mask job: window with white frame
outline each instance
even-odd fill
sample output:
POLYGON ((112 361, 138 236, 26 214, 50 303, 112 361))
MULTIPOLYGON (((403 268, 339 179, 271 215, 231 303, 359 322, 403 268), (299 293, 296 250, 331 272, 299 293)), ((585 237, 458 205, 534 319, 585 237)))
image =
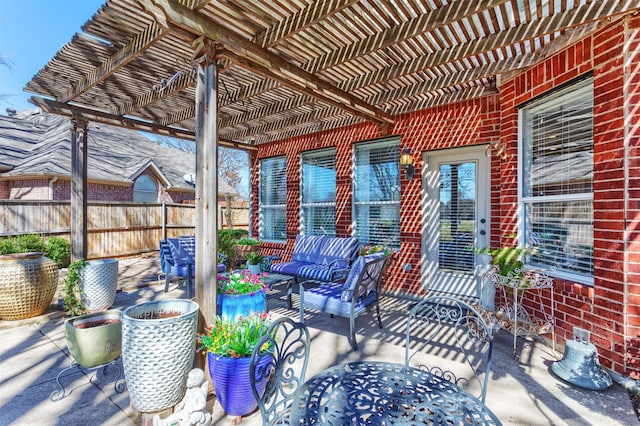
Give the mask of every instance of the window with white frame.
POLYGON ((523 216, 522 227, 523 235, 529 255, 526 263, 534 267, 553 268, 558 275, 584 283, 592 282, 593 268, 593 79, 587 79, 536 101, 521 109, 522 155, 522 177, 521 200, 523 216))
POLYGON ((305 152, 301 156, 301 233, 308 235, 321 235, 336 236, 336 216, 335 212, 336 182, 335 148, 315 151, 305 152))
POLYGON ((267 241, 286 241, 286 175, 285 156, 260 160, 259 203, 259 239, 267 241))
POLYGON ((153 203, 158 202, 158 189, 155 181, 148 176, 142 175, 135 180, 133 188, 133 201, 143 203, 153 203))
POLYGON ((399 162, 400 152, 400 138, 391 138, 383 140, 355 144, 354 153, 354 188, 353 192, 354 204, 354 235, 361 245, 374 244, 382 244, 399 250, 400 244, 400 168, 399 162))

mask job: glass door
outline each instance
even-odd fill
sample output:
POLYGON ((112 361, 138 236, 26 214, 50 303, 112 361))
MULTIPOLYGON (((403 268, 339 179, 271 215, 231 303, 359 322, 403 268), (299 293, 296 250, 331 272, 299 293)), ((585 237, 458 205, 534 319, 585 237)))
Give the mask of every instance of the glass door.
POLYGON ((485 154, 486 145, 430 152, 425 155, 426 170, 423 177, 424 198, 423 229, 423 252, 422 287, 428 290, 444 292, 460 296, 479 297, 479 289, 473 272, 477 261, 477 249, 487 246, 489 242, 489 207, 490 197, 489 178, 489 159, 485 154))

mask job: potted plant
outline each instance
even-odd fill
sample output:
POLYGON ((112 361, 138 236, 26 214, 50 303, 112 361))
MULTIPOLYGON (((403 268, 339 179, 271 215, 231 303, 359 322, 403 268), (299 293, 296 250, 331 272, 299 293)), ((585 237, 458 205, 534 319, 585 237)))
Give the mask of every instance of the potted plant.
POLYGON ((122 327, 122 357, 125 376, 131 404, 138 411, 147 413, 163 411, 177 404, 185 394, 188 373, 192 369, 196 348, 196 334, 199 305, 192 300, 178 299, 169 299, 142 303, 129 307, 123 312, 122 327))
POLYGON ((58 268, 56 262, 45 257, 46 245, 40 236, 32 234, 0 239, 0 320, 19 320, 44 314, 50 306, 58 284, 58 268))
MULTIPOLYGON (((251 355, 259 339, 267 332, 269 325, 269 319, 266 313, 254 314, 234 320, 227 318, 217 317, 214 324, 208 327, 205 333, 197 337, 198 349, 207 356, 209 372, 217 398, 226 413, 233 416, 243 416, 255 410, 257 406, 257 402, 251 388, 249 369, 251 355)), ((264 392, 268 375, 258 383, 259 394, 264 392)), ((258 366, 266 366, 270 358, 266 356, 258 362, 258 366)), ((266 347, 262 349, 266 352, 272 348, 266 347)))
POLYGON ((77 363, 86 368, 90 368, 105 364, 115 360, 121 355, 122 327, 122 312, 118 310, 109 310, 85 314, 70 318, 65 321, 65 334, 69 351, 77 363))
POLYGON ((359 255, 363 256, 384 252, 384 255, 387 256, 391 255, 394 251, 392 249, 383 245, 366 245, 359 250, 359 255))
POLYGON ((73 316, 89 311, 94 311, 108 309, 113 305, 117 289, 118 273, 118 261, 114 259, 102 259, 90 260, 78 259, 70 264, 65 277, 64 302, 65 309, 73 316))
POLYGON ((217 288, 217 310, 218 316, 232 320, 237 318, 246 316, 253 312, 257 312, 261 313, 266 311, 266 291, 267 287, 264 281, 264 274, 252 274, 247 271, 237 271, 229 274, 222 274, 218 275, 217 288))
POLYGON ((249 253, 258 251, 260 242, 257 239, 249 237, 243 237, 235 241, 234 250, 236 255, 236 259, 234 259, 234 266, 236 267, 242 263, 245 258, 245 255, 249 253))
POLYGON ((265 258, 260 252, 256 251, 254 252, 250 252, 244 255, 247 262, 247 267, 248 271, 252 274, 260 274, 261 270, 261 264, 265 258))

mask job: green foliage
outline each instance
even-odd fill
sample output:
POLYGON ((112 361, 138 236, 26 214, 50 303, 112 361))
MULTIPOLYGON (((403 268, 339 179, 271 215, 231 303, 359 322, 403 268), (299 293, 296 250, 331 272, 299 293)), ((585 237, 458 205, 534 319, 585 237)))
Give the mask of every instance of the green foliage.
POLYGON ((244 237, 236 241, 236 244, 239 245, 250 245, 248 246, 258 245, 260 244, 259 240, 252 238, 248 237, 244 237))
POLYGON ((7 237, 0 239, 0 254, 26 253, 29 252, 46 252, 46 244, 41 236, 34 234, 25 234, 21 235, 7 237))
POLYGON ((14 238, 12 237, 8 237, 10 238, 4 238, 0 239, 0 255, 11 254, 16 253, 18 252, 16 247, 14 238))
POLYGON ((241 271, 228 274, 224 274, 218 275, 217 286, 219 294, 251 294, 267 288, 262 275, 255 274, 251 274, 247 271, 241 271))
POLYGON ((71 252, 71 246, 69 241, 64 238, 60 237, 52 237, 48 239, 46 251, 47 255, 51 260, 55 261, 58 266, 58 268, 62 268, 68 266, 71 252))
POLYGON ((393 252, 394 251, 390 248, 383 245, 366 245, 359 250, 359 254, 362 256, 369 255, 380 252, 384 252, 386 256, 390 256, 393 252))
POLYGON ((88 312, 82 301, 80 289, 79 287, 80 279, 79 271, 87 264, 87 261, 82 258, 71 263, 68 268, 67 274, 64 280, 64 293, 63 297, 64 307, 70 316, 76 316, 88 312))
MULTIPOLYGON (((205 354, 208 352, 213 354, 235 358, 247 357, 251 355, 260 338, 266 334, 270 323, 268 315, 264 313, 262 314, 253 314, 244 318, 242 317, 234 321, 230 319, 223 319, 217 316, 214 325, 207 327, 206 333, 197 336, 198 350, 205 354)), ((264 351, 270 348, 263 348, 264 351)))
POLYGON ((492 264, 498 266, 501 275, 506 276, 512 275, 517 276, 521 273, 524 265, 523 258, 527 251, 524 249, 516 247, 505 247, 507 246, 493 249, 489 248, 480 249, 478 253, 489 253, 492 257, 492 264))
POLYGON ((261 264, 264 259, 264 256, 257 251, 253 252, 250 252, 245 254, 244 256, 248 264, 254 265, 258 265, 261 264))

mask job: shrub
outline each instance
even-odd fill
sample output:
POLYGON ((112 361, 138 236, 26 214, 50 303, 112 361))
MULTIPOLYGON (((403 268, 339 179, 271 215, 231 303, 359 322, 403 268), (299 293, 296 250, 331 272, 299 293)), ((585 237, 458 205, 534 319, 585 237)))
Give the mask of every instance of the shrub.
POLYGON ((0 254, 26 253, 27 252, 46 252, 46 244, 41 236, 34 234, 25 234, 23 235, 13 236, 0 239, 0 254))
POLYGON ((46 245, 42 237, 38 235, 34 234, 24 234, 16 237, 16 244, 18 249, 22 252, 46 252, 46 245))
POLYGON ((48 239, 46 252, 48 257, 52 260, 55 261, 59 268, 63 268, 69 265, 71 250, 71 246, 69 241, 64 238, 60 237, 52 237, 48 239))
POLYGON ((252 238, 247 237, 237 240, 236 243, 238 245, 248 245, 253 246, 251 245, 256 245, 260 244, 259 240, 252 238))

